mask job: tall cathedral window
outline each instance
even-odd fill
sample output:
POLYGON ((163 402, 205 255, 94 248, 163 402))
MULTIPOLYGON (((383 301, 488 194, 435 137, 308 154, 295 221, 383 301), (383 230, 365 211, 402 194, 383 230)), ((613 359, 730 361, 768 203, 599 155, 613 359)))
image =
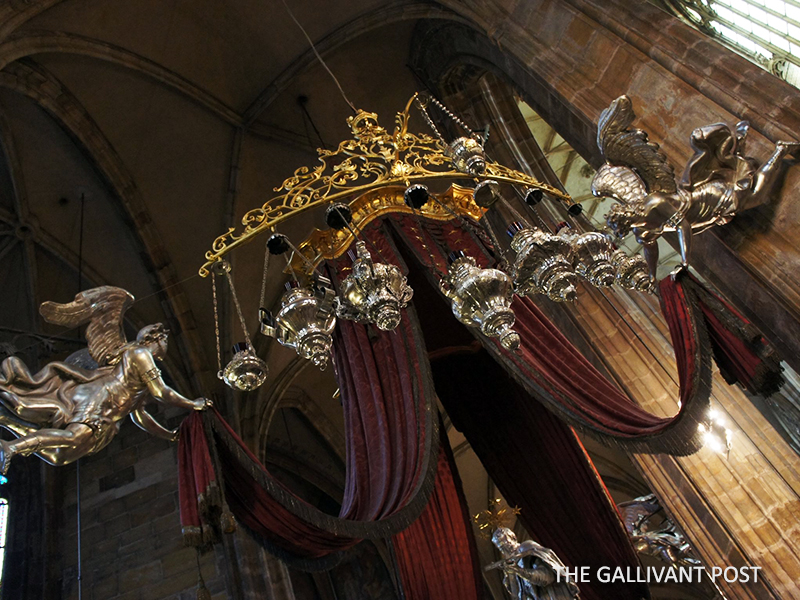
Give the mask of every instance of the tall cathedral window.
POLYGON ((796 0, 655 0, 656 3, 699 29, 716 38, 735 50, 796 87, 800 87, 800 1, 796 0))

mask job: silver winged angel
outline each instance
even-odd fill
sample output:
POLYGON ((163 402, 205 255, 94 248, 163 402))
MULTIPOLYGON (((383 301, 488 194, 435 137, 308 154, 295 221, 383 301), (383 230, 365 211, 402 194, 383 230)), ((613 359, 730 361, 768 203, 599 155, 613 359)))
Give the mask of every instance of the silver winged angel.
POLYGON ((796 153, 800 144, 793 142, 778 142, 771 156, 762 164, 744 154, 748 123, 741 120, 733 130, 723 122, 696 128, 689 139, 694 152, 680 181, 676 181, 673 170, 656 144, 649 142, 646 132, 630 127, 635 117, 630 99, 623 94, 601 113, 598 123, 597 142, 605 161, 592 180, 593 195, 611 197, 619 202, 606 216, 607 223, 620 238, 632 231, 637 241, 642 244, 651 275, 655 277, 658 254, 657 240, 664 232, 677 231, 682 268, 688 267, 692 235, 714 226, 728 223, 735 214, 767 202, 778 181, 783 159, 796 153))
POLYGON ((123 315, 133 301, 133 296, 123 289, 105 286, 78 293, 73 302, 62 304, 45 301, 40 308, 41 315, 50 323, 67 326, 88 325, 86 332, 89 353, 98 368, 89 369, 65 362, 51 362, 34 375, 19 358, 9 357, 0 364, 0 425, 19 437, 11 441, 0 440, 0 471, 5 474, 13 456, 35 454, 49 464, 64 465, 105 448, 117 434, 122 420, 129 415, 140 428, 161 438, 176 440, 178 430, 169 430, 159 424, 144 407, 152 399, 184 408, 199 410, 211 405, 207 399, 189 400, 166 385, 155 362, 166 355, 168 331, 160 324, 150 325, 139 330, 136 341, 127 343, 123 329, 123 315))
POLYGON ((500 569, 503 573, 503 585, 513 600, 580 600, 580 593, 576 584, 568 580, 565 565, 552 550, 544 547, 532 540, 527 540, 520 543, 511 529, 501 526, 495 529, 491 540, 503 555, 503 559, 484 567, 485 571, 500 569))
POLYGON ((624 523, 634 547, 639 553, 655 557, 671 566, 697 566, 701 565, 699 560, 691 556, 691 546, 677 527, 674 522, 663 514, 663 509, 655 495, 649 494, 618 505, 624 523), (660 520, 656 517, 661 514, 660 520))

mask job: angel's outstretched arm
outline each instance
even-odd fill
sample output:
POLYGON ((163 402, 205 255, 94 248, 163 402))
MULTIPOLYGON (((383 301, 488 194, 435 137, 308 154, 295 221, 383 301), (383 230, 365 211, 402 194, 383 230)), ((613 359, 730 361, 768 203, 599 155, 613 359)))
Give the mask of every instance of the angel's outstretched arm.
POLYGON ((657 268, 659 256, 659 251, 656 239, 648 242, 643 242, 643 251, 651 277, 655 280, 657 277, 657 268))
POLYGON ((693 233, 691 224, 686 219, 682 219, 676 228, 678 239, 681 258, 681 264, 684 268, 688 267, 691 248, 691 241, 693 233))
POLYGON ((167 429, 155 420, 153 416, 142 407, 135 409, 131 414, 131 418, 135 424, 145 431, 157 437, 171 441, 176 441, 178 437, 178 429, 172 430, 167 429))
POLYGON ((131 351, 131 359, 146 385, 151 395, 156 399, 164 403, 188 409, 201 410, 211 405, 207 399, 201 398, 190 400, 166 385, 151 353, 146 348, 138 348, 131 351))

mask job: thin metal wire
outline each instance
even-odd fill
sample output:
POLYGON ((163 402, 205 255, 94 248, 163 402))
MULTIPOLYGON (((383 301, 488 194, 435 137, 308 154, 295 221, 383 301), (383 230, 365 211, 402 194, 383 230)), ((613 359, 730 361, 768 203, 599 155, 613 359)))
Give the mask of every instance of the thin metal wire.
POLYGON ((211 279, 212 286, 213 308, 214 317, 215 333, 216 348, 218 368, 218 373, 222 371, 221 353, 220 334, 217 293, 216 284, 216 275, 212 274, 212 281, 211 279))
POLYGON ((500 257, 500 263, 507 265, 506 253, 499 244, 492 230, 486 228, 485 221, 480 228, 476 227, 468 220, 454 211, 448 206, 440 201, 437 197, 431 194, 431 198, 449 214, 456 219, 465 227, 471 231, 486 245, 487 240, 486 237, 487 232, 489 240, 500 257))
POLYGON ((345 101, 353 111, 354 113, 358 112, 353 103, 347 97, 339 81, 322 58, 305 29, 300 23, 285 0, 281 0, 287 12, 306 38, 312 50, 320 63, 333 79, 341 94, 345 101))
POLYGON ((225 273, 231 292, 234 303, 247 345, 252 349, 252 345, 245 321, 234 285, 230 269, 226 269, 225 273))
POLYGON ((347 222, 339 207, 333 204, 333 207, 341 217, 347 228, 354 237, 356 241, 363 240, 374 250, 383 263, 389 263, 382 254, 379 248, 368 238, 363 234, 363 230, 358 229, 356 225, 347 222))
POLYGON ((259 308, 264 308, 265 306, 266 287, 267 281, 267 276, 270 259, 270 254, 268 245, 268 241, 265 245, 265 253, 263 271, 260 299, 259 308))

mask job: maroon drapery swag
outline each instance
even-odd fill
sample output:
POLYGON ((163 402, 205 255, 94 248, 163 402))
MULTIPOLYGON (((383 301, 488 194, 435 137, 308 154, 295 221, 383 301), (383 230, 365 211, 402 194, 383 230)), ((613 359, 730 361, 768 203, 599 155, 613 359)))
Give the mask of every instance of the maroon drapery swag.
POLYGON ((437 475, 437 483, 424 511, 413 524, 392 538, 405 599, 484 599, 482 576, 467 506, 451 449, 445 433, 441 430, 441 442, 437 475))
MULTIPOLYGON (((526 528, 570 565, 624 566, 638 563, 609 497, 573 432, 531 400, 535 399, 568 424, 604 441, 633 451, 687 454, 699 448, 697 426, 705 417, 710 394, 710 349, 727 360, 726 377, 763 390, 775 386, 777 362, 769 345, 727 305, 696 282, 680 275, 661 282, 661 303, 674 343, 679 375, 681 409, 675 417, 665 419, 647 413, 599 373, 547 319, 529 298, 516 299, 513 306, 523 347, 519 354, 509 354, 496 343, 473 332, 485 349, 479 353, 443 352, 437 368, 437 384, 448 391, 448 381, 464 369, 451 361, 476 361, 464 382, 489 371, 507 379, 504 395, 475 384, 468 402, 444 401, 507 499, 521 507, 526 528), (472 424, 473 415, 483 414, 482 427, 472 424), (485 410, 499 406, 493 421, 485 410)), ((322 569, 360 539, 394 536, 419 517, 436 482, 432 512, 424 517, 435 537, 428 540, 429 550, 446 547, 455 530, 468 531, 464 505, 453 479, 442 472, 433 405, 432 378, 423 340, 413 310, 408 310, 396 332, 386 332, 340 320, 334 342, 334 360, 345 412, 347 450, 345 494, 339 518, 327 515, 302 501, 274 479, 216 412, 190 416, 182 427, 180 454, 182 523, 188 540, 199 544, 212 538, 214 517, 227 514, 227 504, 239 521, 260 535, 266 547, 296 566, 322 569), (460 510, 442 508, 458 499, 460 510)), ((396 238, 426 267, 429 281, 446 270, 444 255, 459 248, 476 257, 483 267, 492 261, 480 232, 457 222, 423 224, 422 219, 408 215, 392 218, 396 238)), ((375 223, 365 232, 376 260, 403 264, 386 223, 375 223)), ((428 584, 418 579, 420 553, 400 551, 398 557, 404 585, 421 591, 428 584)), ((425 335, 448 319, 457 327, 453 340, 471 335, 451 316, 440 317, 425 335)), ((328 263, 335 282, 347 274, 349 260, 328 263)), ((613 594, 618 598, 646 597, 646 591, 630 586, 613 594)), ((410 548, 422 541, 410 532, 404 539, 410 548)), ((588 588, 586 597, 611 597, 600 591, 588 588)), ((426 301, 420 316, 437 311, 426 301)))

